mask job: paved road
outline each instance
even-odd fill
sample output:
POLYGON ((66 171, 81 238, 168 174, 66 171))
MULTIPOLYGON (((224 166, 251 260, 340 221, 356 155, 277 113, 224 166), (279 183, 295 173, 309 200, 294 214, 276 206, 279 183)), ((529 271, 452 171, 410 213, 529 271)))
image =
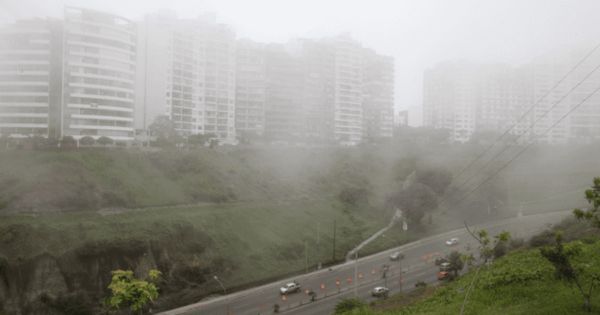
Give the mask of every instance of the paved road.
MULTIPOLYGON (((209 300, 165 312, 163 314, 173 315, 177 314, 196 315, 214 314, 218 315, 273 314, 273 304, 280 304, 280 314, 330 314, 339 300, 343 298, 357 296, 368 301, 374 299, 369 295, 374 286, 386 286, 394 293, 411 290, 417 281, 435 282, 437 269, 433 262, 436 256, 445 255, 454 250, 476 252, 477 245, 463 228, 423 239, 403 246, 339 265, 318 271, 209 300), (290 294, 284 301, 278 293, 278 288, 285 283, 293 280, 299 281, 303 290, 310 289, 317 293, 317 301, 310 303, 310 297, 304 292, 290 294), (396 251, 401 251, 405 257, 402 261, 391 262, 388 255, 396 251), (460 239, 460 243, 453 247, 446 246, 444 241, 455 236, 460 239), (389 265, 385 280, 382 276, 385 264, 389 265)), ((492 236, 504 230, 510 231, 513 238, 527 238, 569 215, 570 211, 526 216, 502 220, 495 223, 472 227, 476 229, 486 228, 492 236)))

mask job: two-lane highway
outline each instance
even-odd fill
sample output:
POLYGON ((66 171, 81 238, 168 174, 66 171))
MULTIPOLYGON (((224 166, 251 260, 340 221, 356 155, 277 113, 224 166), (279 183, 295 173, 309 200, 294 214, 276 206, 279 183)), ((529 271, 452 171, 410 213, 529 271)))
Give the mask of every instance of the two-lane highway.
MULTIPOLYGON (((272 283, 168 311, 162 314, 184 314, 191 315, 226 314, 231 315, 254 314, 272 314, 275 303, 279 305, 281 314, 328 314, 332 312, 337 302, 343 298, 356 296, 366 300, 374 299, 369 295, 374 286, 385 286, 390 288, 392 294, 413 289, 416 282, 423 281, 430 283, 436 281, 437 268, 434 264, 435 257, 446 255, 453 250, 476 252, 478 245, 463 228, 427 238, 376 254, 329 268, 272 283), (296 280, 302 285, 302 292, 281 297, 278 290, 283 284, 296 280), (404 259, 392 262, 388 256, 395 251, 403 252, 404 259), (444 241, 454 237, 460 238, 460 243, 455 246, 447 246, 444 241), (312 302, 305 290, 313 290, 316 294, 316 301, 312 302), (384 268, 388 269, 384 277, 384 268)), ((509 231, 514 238, 527 238, 566 217, 571 212, 565 211, 506 219, 480 226, 473 226, 475 230, 484 228, 494 235, 504 230, 509 231)))

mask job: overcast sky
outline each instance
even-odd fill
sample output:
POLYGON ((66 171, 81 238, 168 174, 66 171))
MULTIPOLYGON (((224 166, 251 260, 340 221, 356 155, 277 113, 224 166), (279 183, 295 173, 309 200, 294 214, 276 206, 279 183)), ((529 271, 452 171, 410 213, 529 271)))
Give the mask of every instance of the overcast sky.
POLYGON ((296 37, 317 37, 347 32, 366 46, 374 49, 380 53, 395 57, 396 69, 396 110, 411 109, 411 119, 413 123, 421 118, 416 114, 420 109, 422 97, 421 91, 423 70, 441 61, 459 59, 483 62, 493 61, 515 64, 528 62, 537 56, 582 45, 588 46, 600 43, 600 0, 572 0, 568 1, 548 0, 499 0, 495 1, 473 0, 452 1, 448 0, 429 1, 373 0, 363 1, 349 0, 107 0, 0 0, 0 23, 10 22, 17 18, 36 16, 60 16, 64 5, 79 6, 107 11, 133 19, 139 19, 142 15, 165 7, 176 11, 180 17, 193 17, 204 12, 215 12, 219 21, 232 25, 238 36, 266 42, 283 42, 296 37))

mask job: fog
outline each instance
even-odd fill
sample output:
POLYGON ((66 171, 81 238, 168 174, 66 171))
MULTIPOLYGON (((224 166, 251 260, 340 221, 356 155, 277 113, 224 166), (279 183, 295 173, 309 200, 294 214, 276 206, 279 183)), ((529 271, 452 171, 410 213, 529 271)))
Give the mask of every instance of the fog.
POLYGON ((600 9, 600 2, 592 0, 578 1, 574 3, 559 0, 505 1, 478 1, 474 0, 446 1, 344 1, 340 0, 326 1, 309 0, 305 1, 282 1, 274 0, 240 1, 226 0, 212 1, 158 0, 140 1, 124 0, 46 1, 24 0, 1 0, 0 5, 0 23, 31 16, 61 16, 63 5, 87 7, 115 13, 131 19, 139 19, 145 14, 166 8, 176 11, 179 17, 191 18, 206 12, 214 12, 219 20, 232 26, 238 36, 264 42, 283 42, 300 37, 322 37, 347 32, 366 46, 395 58, 396 86, 395 110, 410 109, 410 125, 421 125, 422 84, 423 71, 441 61, 456 60, 503 62, 514 64, 526 63, 537 57, 582 45, 586 46, 593 45, 600 34, 595 13, 600 9))
MULTIPOLYGON (((575 309, 566 287, 550 276, 559 255, 588 255, 578 261, 597 269, 598 265, 590 262, 600 243, 600 1, 438 1, 128 0, 0 0, 0 315, 146 313, 191 314, 329 314, 348 303, 368 314, 382 308, 418 307, 421 300, 441 297, 449 308, 422 312, 440 315, 466 308, 470 314, 502 313, 483 298, 498 298, 536 286, 557 288, 556 301, 532 291, 517 305, 505 300, 498 304, 529 314, 522 304, 534 300, 536 306, 566 303, 555 309, 575 309), (585 250, 563 252, 562 241, 578 241, 566 246, 590 246, 585 250), (461 280, 482 274, 486 281, 461 280), (515 269, 509 259, 525 260, 515 269)), ((566 281, 599 278, 577 270, 566 281)))

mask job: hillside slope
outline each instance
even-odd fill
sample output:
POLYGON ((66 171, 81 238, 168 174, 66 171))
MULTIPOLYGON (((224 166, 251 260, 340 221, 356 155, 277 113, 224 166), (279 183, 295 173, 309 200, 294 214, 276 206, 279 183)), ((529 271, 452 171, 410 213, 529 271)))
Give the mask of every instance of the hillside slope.
MULTIPOLYGON (((600 292, 596 290, 592 299, 592 313, 583 310, 583 300, 576 287, 570 285, 555 278, 553 266, 541 256, 539 249, 522 250, 512 253, 494 262, 491 266, 482 268, 472 290, 465 308, 465 314, 480 315, 519 314, 525 315, 568 314, 600 314, 600 292)), ((387 302, 379 303, 371 308, 365 308, 345 313, 345 315, 394 315, 423 314, 432 315, 459 314, 466 293, 475 276, 475 272, 471 271, 453 282, 443 285, 431 292, 427 291, 427 295, 421 300, 403 307, 393 305, 403 303, 393 300, 399 297, 392 298, 387 302)), ((592 243, 584 244, 582 252, 576 259, 576 263, 591 265, 591 269, 582 277, 587 285, 589 278, 589 274, 600 272, 600 240, 592 243)))

